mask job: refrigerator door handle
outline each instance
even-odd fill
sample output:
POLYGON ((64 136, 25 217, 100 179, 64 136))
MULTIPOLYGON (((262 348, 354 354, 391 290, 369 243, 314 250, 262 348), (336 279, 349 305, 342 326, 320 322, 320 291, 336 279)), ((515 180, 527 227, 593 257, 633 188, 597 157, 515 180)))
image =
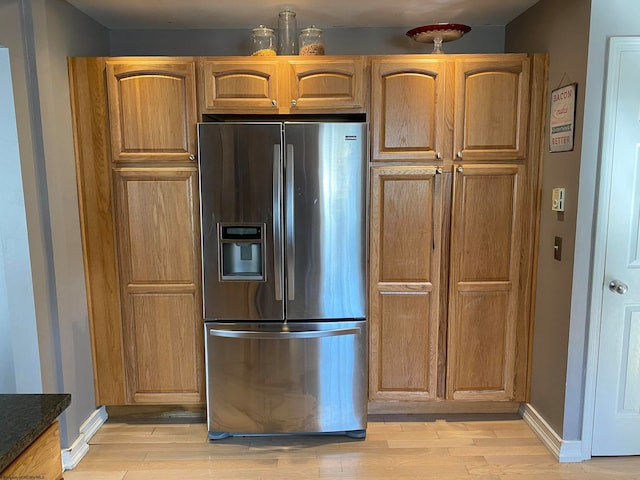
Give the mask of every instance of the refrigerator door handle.
POLYGON ((294 144, 286 144, 286 208, 286 247, 287 269, 287 293, 288 301, 293 301, 295 298, 295 251, 294 228, 294 202, 295 198, 294 181, 294 144))
POLYGON ((218 337, 246 339, 256 339, 260 340, 267 339, 271 340, 284 339, 307 339, 320 338, 361 334, 361 327, 355 327, 353 328, 342 328, 327 330, 316 330, 292 332, 289 331, 275 332, 237 331, 211 328, 209 328, 209 336, 218 337))
POLYGON ((281 212, 282 181, 280 144, 275 144, 273 151, 273 244, 274 266, 275 298, 278 302, 283 299, 283 286, 282 271, 283 267, 282 256, 282 246, 281 231, 282 227, 281 222, 282 217, 281 212))

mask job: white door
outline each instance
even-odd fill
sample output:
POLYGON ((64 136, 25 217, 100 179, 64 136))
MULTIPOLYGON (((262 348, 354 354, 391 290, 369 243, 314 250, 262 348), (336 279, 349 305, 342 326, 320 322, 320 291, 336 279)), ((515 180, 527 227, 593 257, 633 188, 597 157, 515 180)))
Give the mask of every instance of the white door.
POLYGON ((605 260, 596 383, 592 455, 640 455, 640 39, 612 39, 610 50, 603 141, 603 170, 602 181, 610 181, 609 196, 600 200, 608 203, 608 220, 598 225, 607 227, 606 234, 605 260))

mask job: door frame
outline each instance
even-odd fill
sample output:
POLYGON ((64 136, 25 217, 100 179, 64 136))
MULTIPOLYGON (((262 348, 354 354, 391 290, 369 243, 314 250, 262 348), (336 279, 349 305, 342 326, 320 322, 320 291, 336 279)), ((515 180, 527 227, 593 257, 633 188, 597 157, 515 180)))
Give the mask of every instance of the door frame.
POLYGON ((623 52, 629 51, 640 52, 640 37, 613 37, 608 40, 604 110, 602 118, 602 135, 600 147, 600 168, 593 255, 593 269, 591 274, 590 309, 589 317, 584 399, 583 406, 582 439, 582 459, 591 459, 595 408, 595 400, 603 298, 604 298, 604 287, 606 244, 607 237, 606 228, 608 224, 611 188, 611 176, 614 165, 613 150, 615 111, 610 107, 617 97, 620 60, 623 52))

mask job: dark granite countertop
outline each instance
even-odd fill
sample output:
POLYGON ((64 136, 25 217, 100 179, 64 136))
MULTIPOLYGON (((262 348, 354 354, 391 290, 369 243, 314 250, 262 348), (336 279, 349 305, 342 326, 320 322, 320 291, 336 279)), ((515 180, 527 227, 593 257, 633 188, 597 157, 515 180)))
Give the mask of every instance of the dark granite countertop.
POLYGON ((0 472, 4 469, 28 447, 34 440, 38 438, 69 405, 71 400, 71 394, 0 394, 0 472))

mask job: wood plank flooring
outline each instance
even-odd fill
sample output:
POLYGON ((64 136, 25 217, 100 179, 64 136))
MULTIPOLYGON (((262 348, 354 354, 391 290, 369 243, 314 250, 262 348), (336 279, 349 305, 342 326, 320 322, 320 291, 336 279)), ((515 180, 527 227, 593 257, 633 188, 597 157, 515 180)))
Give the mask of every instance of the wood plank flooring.
POLYGON ((436 479, 451 480, 613 480, 640 479, 640 457, 598 458, 582 463, 559 464, 518 415, 412 416, 374 416, 370 418, 366 440, 356 440, 341 436, 234 437, 214 442, 208 442, 206 425, 203 418, 186 418, 109 420, 91 440, 89 452, 74 470, 65 472, 64 480, 173 480, 228 479, 277 480, 324 479, 357 480, 365 479, 422 480, 436 479))

